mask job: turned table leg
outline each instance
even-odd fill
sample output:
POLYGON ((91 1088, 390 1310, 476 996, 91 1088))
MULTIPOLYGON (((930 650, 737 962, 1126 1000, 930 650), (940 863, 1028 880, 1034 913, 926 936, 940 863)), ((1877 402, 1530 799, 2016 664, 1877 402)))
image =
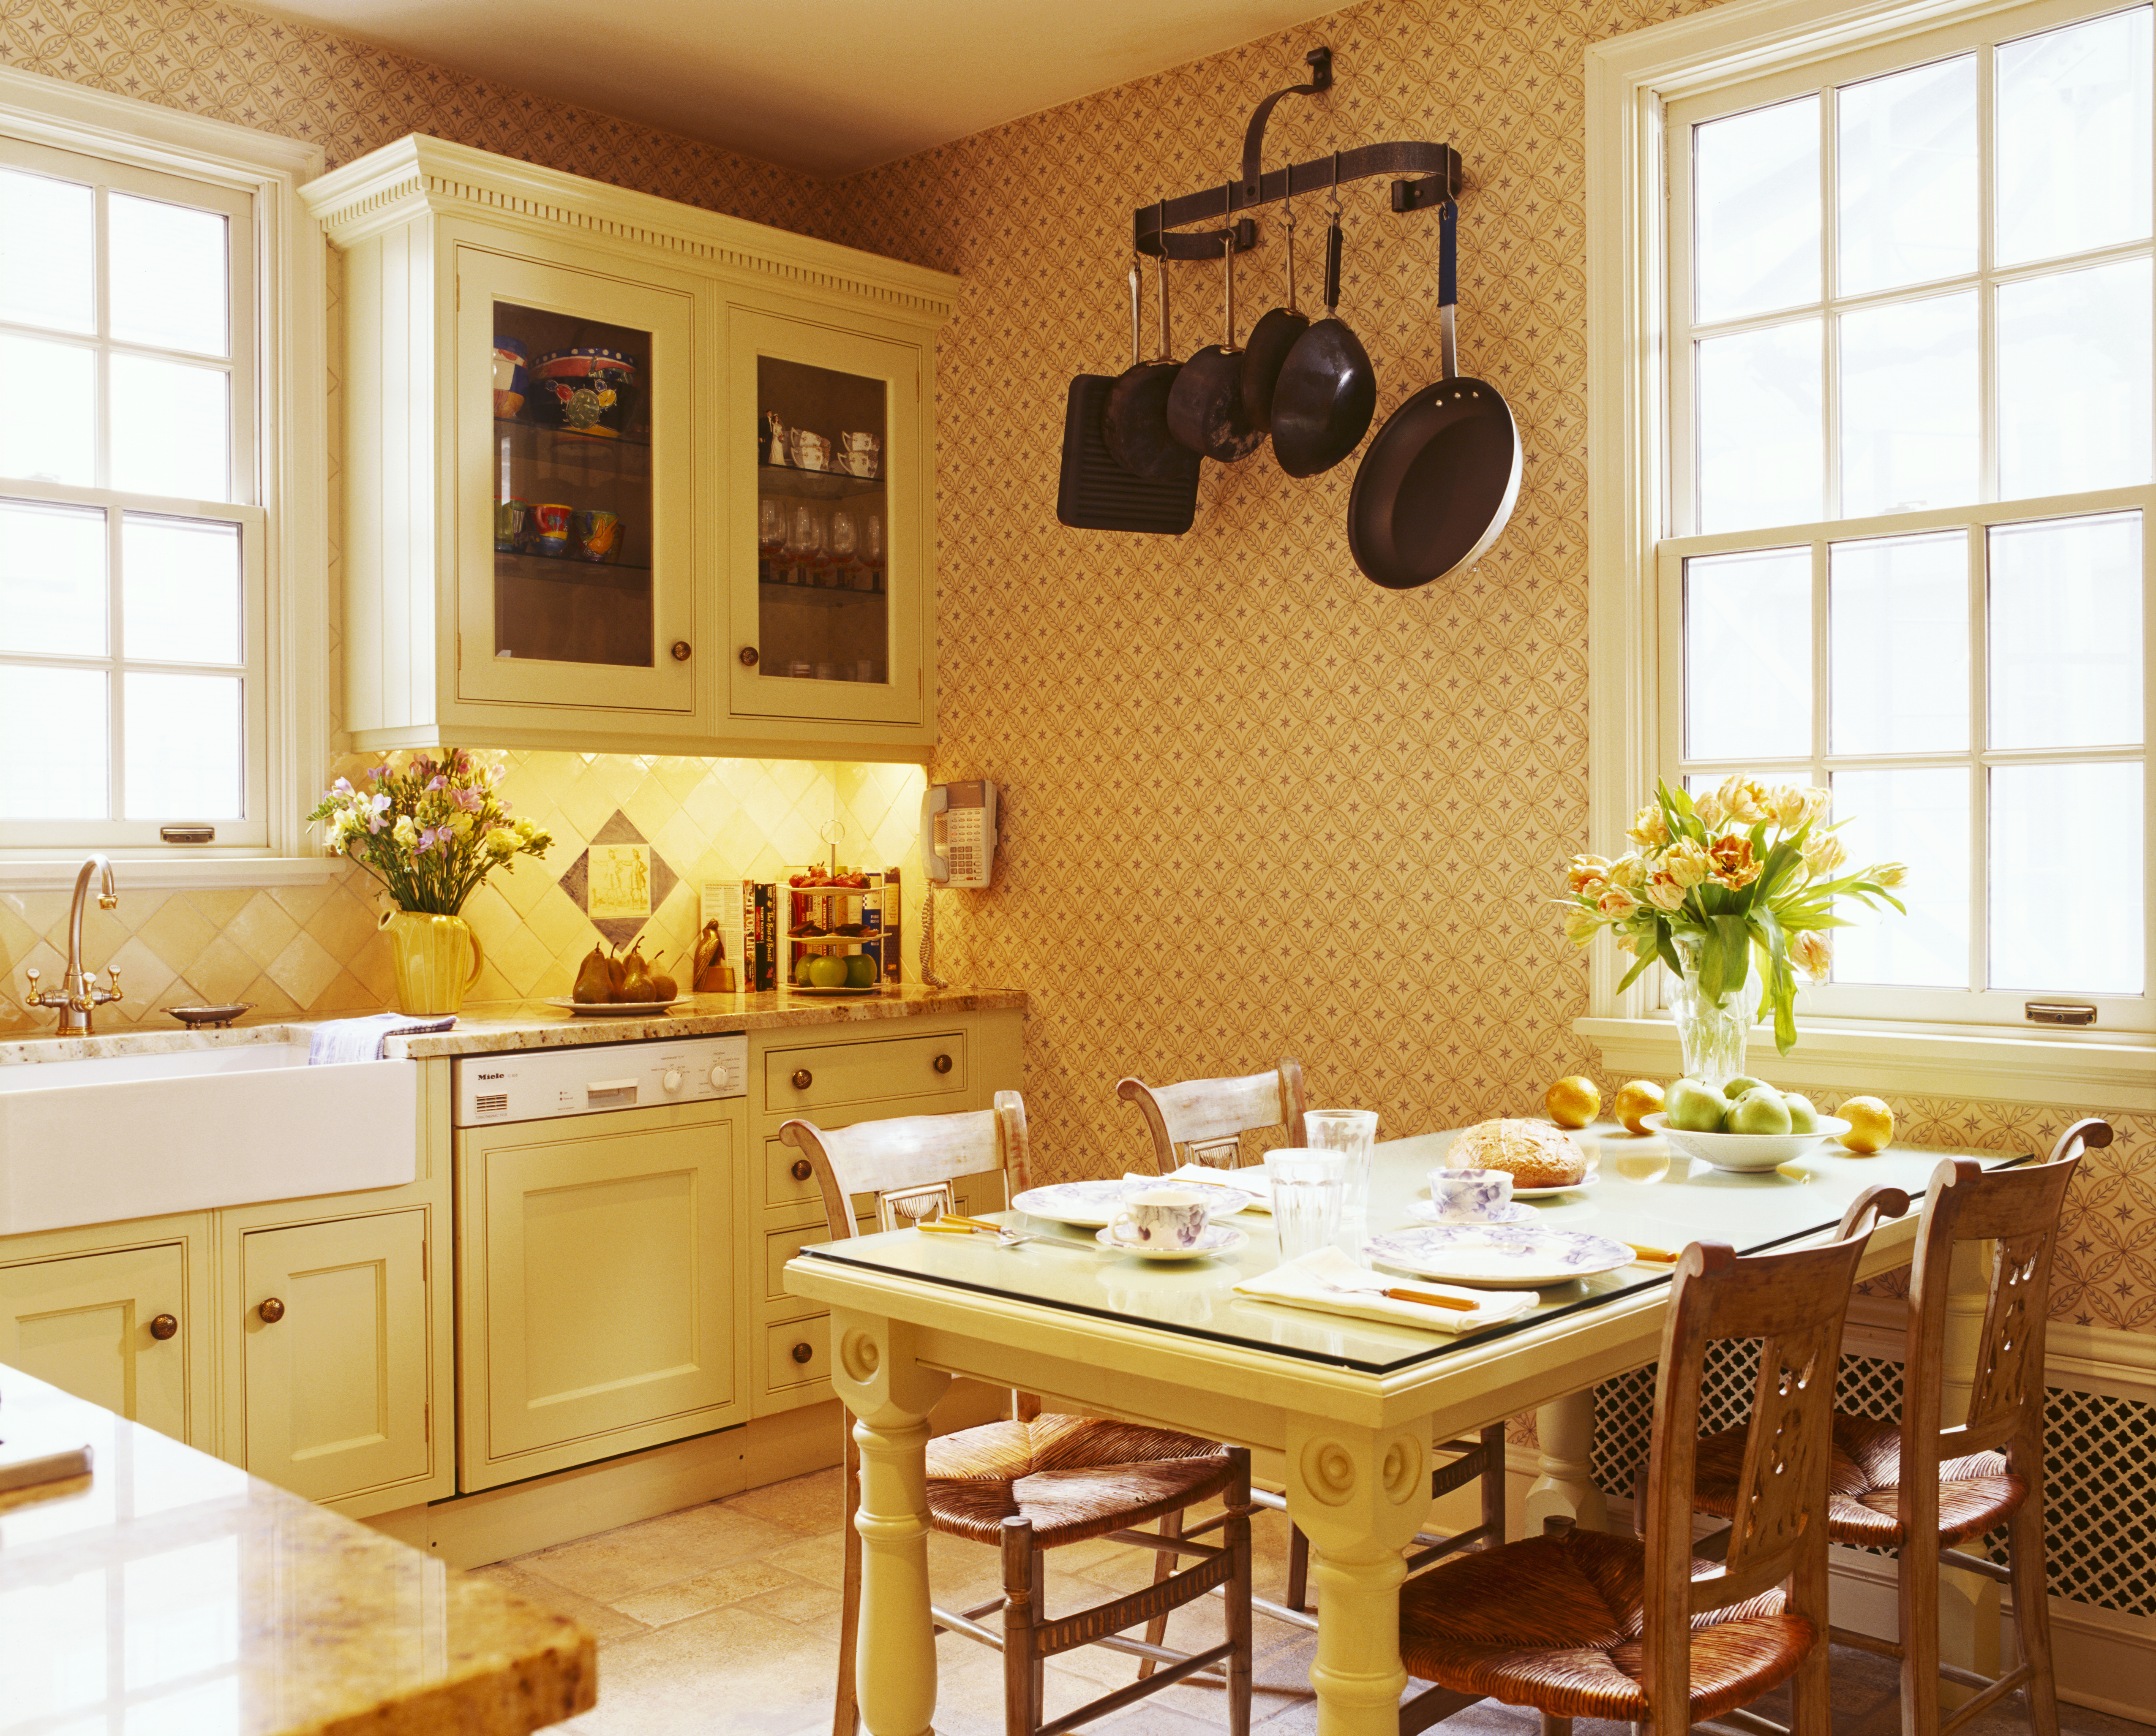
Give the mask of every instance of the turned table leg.
POLYGON ((1317 1654, 1310 1675, 1317 1695, 1318 1736, 1397 1736, 1399 1696, 1408 1683, 1398 1648, 1399 1591, 1405 1574, 1401 1554, 1428 1513, 1432 1461, 1427 1422, 1375 1431, 1300 1416, 1291 1420, 1286 1447, 1288 1513, 1312 1542, 1312 1580, 1318 1597, 1317 1654))
POLYGON ((1581 1529, 1605 1529, 1606 1509, 1603 1495, 1593 1483, 1591 1457, 1594 1431, 1594 1391, 1589 1389, 1560 1398, 1537 1408, 1536 1414, 1539 1457, 1538 1474, 1526 1494, 1524 1535, 1539 1536, 1548 1518, 1568 1518, 1581 1529))
POLYGON ((929 1736, 937 1700, 937 1668, 928 1578, 925 1452, 929 1436, 927 1415, 948 1385, 949 1376, 916 1366, 907 1352, 908 1328, 902 1323, 834 1310, 829 1329, 835 1348, 834 1386, 855 1419, 853 1432, 860 1453, 860 1498, 852 1522, 861 1542, 859 1628, 855 1677, 862 1722, 870 1736, 929 1736))

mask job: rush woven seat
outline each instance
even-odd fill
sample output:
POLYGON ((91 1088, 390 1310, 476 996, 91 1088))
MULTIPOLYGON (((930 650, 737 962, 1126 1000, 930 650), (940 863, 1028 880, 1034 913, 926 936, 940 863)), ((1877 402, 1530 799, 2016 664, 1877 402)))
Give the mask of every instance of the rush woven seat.
MULTIPOLYGON (((1650 1717, 1641 1642, 1646 1551, 1637 1539, 1577 1529, 1460 1556, 1411 1580, 1401 1593, 1402 1656, 1410 1675, 1510 1703, 1531 1705, 1554 1716, 1645 1723, 1650 1717)), ((1755 1698, 1787 1677, 1819 1638, 1810 1621, 1785 1611, 1784 1593, 1775 1588, 1737 1604, 1697 1616, 1691 1621, 1689 1722, 1709 1720, 1755 1698)), ((1695 1576, 1720 1572, 1717 1563, 1695 1561, 1695 1576)))
POLYGON ((983 1425, 931 1441, 927 1450, 928 1500, 931 1520, 939 1530, 1000 1547, 1004 1518, 1018 1515, 1030 1521, 1038 1546, 1050 1549, 1089 1539, 1163 1517, 1224 1493, 1235 1473, 1226 1447, 1182 1434, 1109 1420, 1044 1413, 1031 1419, 983 1425))
MULTIPOLYGON (((1049 1658, 1093 1644, 1141 1659, 1136 1679, 1053 1721, 1058 1733, 1122 1710, 1139 1698, 1209 1669, 1224 1674, 1229 1736, 1248 1736, 1252 1675, 1250 1452, 1177 1432, 1121 1421, 1040 1412, 1037 1400, 1014 1393, 1011 1418, 931 1438, 925 1447, 925 1500, 933 1529, 998 1548, 1003 1562, 1003 1595, 962 1611, 930 1606, 936 1627, 999 1648, 1004 1654, 1006 1736, 1038 1736, 1044 1726, 1045 1667, 1049 1658), (1154 1550, 1161 1569, 1151 1586, 1051 1620, 1044 1605, 1046 1550, 1094 1539, 1112 1539, 1154 1550), (1172 1611, 1216 1593, 1224 1596, 1226 1638, 1204 1651, 1179 1652, 1163 1644, 1172 1611), (1218 1497, 1221 1511, 1186 1529, 1185 1509, 1218 1497), (979 1619, 1001 1611, 1000 1635, 979 1619)), ((827 1131, 798 1119, 781 1126, 780 1139, 808 1156, 834 1242, 864 1233, 855 1213, 860 1196, 873 1199, 878 1229, 900 1230, 958 1211, 960 1178, 997 1179, 1006 1195, 1029 1184, 1029 1158, 1024 1104, 1017 1092, 999 1091, 991 1111, 896 1119, 827 1131)), ((853 1522, 860 1502, 861 1447, 850 1419, 844 1442, 845 1554, 834 1736, 855 1736, 860 1723, 856 1679, 862 1595, 862 1538, 853 1522)))
POLYGON ((1549 1519, 1543 1536, 1457 1556, 1409 1580, 1399 1596, 1399 1648, 1407 1672, 1435 1685, 1399 1708, 1398 1730, 1409 1736, 1488 1697, 1538 1710, 1544 1736, 1568 1736, 1574 1718, 1604 1718, 1671 1733, 1714 1718, 1753 1731, 1777 1729, 1738 1708, 1787 1681, 1797 1736, 1830 1736, 1826 1504, 1834 1381, 1849 1295, 1879 1203, 1906 1210, 1906 1195, 1875 1188, 1853 1205, 1831 1243, 1740 1260, 1726 1243, 1692 1243, 1677 1262, 1659 1357, 1651 1451, 1639 1539, 1575 1530, 1568 1519, 1549 1519), (1762 1341, 1753 1414, 1759 1426, 1738 1469, 1738 1513, 1725 1560, 1702 1559, 1692 1549, 1691 1501, 1704 1363, 1710 1344, 1734 1338, 1762 1341))
MULTIPOLYGON (((1829 1533, 1832 1542, 1847 1546, 1898 1549, 1905 1539, 1900 1491, 1901 1429, 1899 1422, 1837 1413, 1833 1421, 1834 1448, 1830 1464, 1829 1533)), ((1942 1544, 1954 1544, 1984 1534, 2007 1521, 2027 1497, 2026 1482, 2010 1473, 2004 1454, 1986 1451, 1943 1462, 1939 1466, 1938 1534, 1942 1544)), ((1700 1510, 1726 1518, 1732 1518, 1747 1434, 1742 1427, 1702 1439, 1698 1451, 1695 1503, 1700 1510)))

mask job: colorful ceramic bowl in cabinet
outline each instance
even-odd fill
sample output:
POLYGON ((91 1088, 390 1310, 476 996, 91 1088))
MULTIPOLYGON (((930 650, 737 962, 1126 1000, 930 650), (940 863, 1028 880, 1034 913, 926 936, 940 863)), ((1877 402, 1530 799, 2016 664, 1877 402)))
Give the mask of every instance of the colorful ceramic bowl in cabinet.
POLYGON ((494 342, 492 374, 494 413, 497 419, 514 419, 522 408, 529 392, 528 355, 523 341, 512 336, 497 335, 494 342))
POLYGON ((540 358, 532 371, 536 412, 542 422, 593 437, 619 438, 626 426, 629 396, 636 381, 634 360, 622 352, 593 347, 579 347, 551 353, 540 358))

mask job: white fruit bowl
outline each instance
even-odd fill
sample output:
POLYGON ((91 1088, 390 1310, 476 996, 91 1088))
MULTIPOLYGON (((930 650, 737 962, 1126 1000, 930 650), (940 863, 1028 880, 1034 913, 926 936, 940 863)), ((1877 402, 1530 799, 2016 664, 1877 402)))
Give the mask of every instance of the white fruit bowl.
POLYGON ((1850 1130, 1851 1123, 1838 1118, 1820 1116, 1816 1131, 1784 1135, 1689 1132, 1669 1126, 1666 1114, 1658 1113, 1643 1117, 1641 1124, 1665 1138, 1673 1149, 1686 1157, 1701 1159, 1719 1169, 1737 1173, 1766 1172, 1814 1151, 1821 1140, 1835 1138, 1850 1130))

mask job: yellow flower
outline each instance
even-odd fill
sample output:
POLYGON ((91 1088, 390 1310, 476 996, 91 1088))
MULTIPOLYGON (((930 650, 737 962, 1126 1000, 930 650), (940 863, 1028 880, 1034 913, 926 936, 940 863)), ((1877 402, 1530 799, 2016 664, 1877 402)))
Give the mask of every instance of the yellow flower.
POLYGON ((517 853, 521 846, 515 832, 504 827, 486 833, 485 842, 488 853, 498 862, 505 862, 517 853))
POLYGON ((1748 827, 1771 817, 1773 811, 1764 788, 1757 781, 1733 774, 1725 780, 1716 793, 1721 807, 1730 817, 1748 827))
POLYGON ((1717 839, 1707 852, 1713 866, 1712 879, 1732 890, 1742 889, 1758 878, 1761 866, 1753 860, 1750 840, 1742 834, 1732 834, 1717 839))
POLYGON ((1630 916, 1640 909, 1640 900, 1621 886, 1612 886, 1603 892, 1597 902, 1599 909, 1605 918, 1615 920, 1630 916))
POLYGON ((1568 873, 1568 888, 1573 894, 1582 893, 1608 878, 1610 864, 1607 859, 1598 855, 1577 855, 1571 858, 1568 873))
POLYGON ((1876 865, 1870 872, 1870 877, 1881 887, 1891 889, 1901 886, 1907 879, 1909 872, 1905 864, 1897 862, 1889 862, 1876 865))
POLYGON ((1585 945, 1603 925, 1602 919, 1595 914, 1586 909, 1576 907, 1567 911, 1563 919, 1564 930, 1568 939, 1576 945, 1585 945))
POLYGON ((1727 812, 1716 793, 1710 791, 1700 796, 1695 803, 1694 813, 1704 828, 1711 834, 1715 831, 1727 812))
POLYGON ((1636 812, 1627 835, 1640 845, 1661 848, 1670 842, 1663 812, 1658 805, 1649 805, 1641 808, 1636 812))
POLYGON ((1828 937, 1823 933, 1815 930, 1801 930, 1794 935, 1790 944, 1790 954, 1794 962, 1815 981, 1825 981, 1831 965, 1831 949, 1828 937))
POLYGON ((1628 853, 1611 864, 1608 878, 1610 883, 1616 887, 1636 891, 1645 883, 1650 873, 1648 864, 1637 852, 1628 853))
POLYGON ((1712 872, 1713 864, 1707 851, 1690 840, 1679 840, 1662 858, 1662 870, 1680 887, 1687 889, 1705 881, 1712 872))
POLYGON ((1794 832, 1809 816, 1809 802, 1805 791, 1795 786, 1780 786, 1772 791, 1772 801, 1776 818, 1783 830, 1794 832))
POLYGON ((1832 798, 1830 789, 1817 786, 1807 786, 1804 792, 1806 801, 1806 818, 1815 822, 1824 818, 1831 812, 1832 798))
POLYGON ((1673 913, 1681 908, 1687 894, 1688 888, 1677 882, 1669 873, 1656 873, 1646 889, 1647 898, 1656 908, 1666 913, 1673 913))
POLYGON ((1814 878, 1828 878, 1846 860, 1846 851, 1839 837, 1831 832, 1820 832, 1807 837, 1801 853, 1806 868, 1814 878))

